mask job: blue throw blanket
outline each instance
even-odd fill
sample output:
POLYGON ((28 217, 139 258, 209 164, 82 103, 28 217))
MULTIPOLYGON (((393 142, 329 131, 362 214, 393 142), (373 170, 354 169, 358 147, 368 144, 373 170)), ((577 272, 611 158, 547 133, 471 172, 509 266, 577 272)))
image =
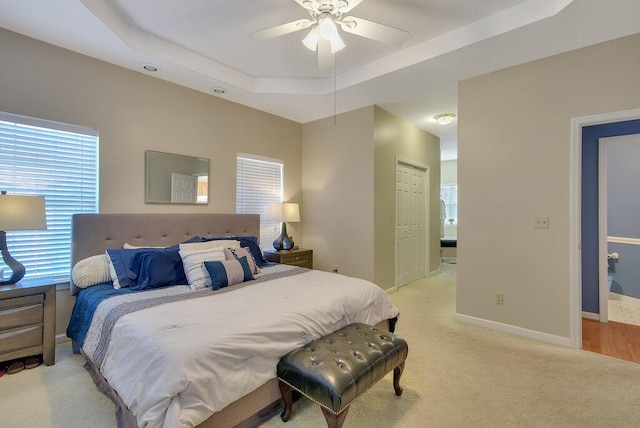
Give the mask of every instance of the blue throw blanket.
POLYGON ((77 296, 74 307, 66 333, 68 337, 74 340, 79 346, 83 345, 94 314, 98 306, 103 300, 116 296, 136 292, 128 288, 114 289, 112 281, 100 284, 81 290, 77 296))

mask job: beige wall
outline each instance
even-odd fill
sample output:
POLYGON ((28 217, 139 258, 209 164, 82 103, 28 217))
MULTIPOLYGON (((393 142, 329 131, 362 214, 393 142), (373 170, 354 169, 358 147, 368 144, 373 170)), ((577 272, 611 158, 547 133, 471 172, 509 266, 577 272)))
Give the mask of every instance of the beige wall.
MULTIPOLYGON (((100 211, 104 213, 125 212, 235 212, 235 168, 237 151, 285 160, 284 191, 286 200, 297 202, 302 201, 302 125, 253 109, 84 56, 4 30, 0 30, 0 111, 97 128, 100 134, 100 211), (144 203, 144 153, 146 149, 210 158, 210 203, 205 206, 175 206, 144 203)), ((67 291, 59 291, 57 333, 64 332, 72 303, 67 291)), ((301 235, 301 227, 292 223, 290 233, 297 237, 301 235)), ((302 244, 304 240, 297 238, 295 242, 302 244)))
POLYGON ((441 185, 450 184, 457 184, 457 160, 452 160, 448 161, 441 161, 441 185))
POLYGON ((376 106, 375 110, 374 155, 375 168, 374 189, 375 194, 374 211, 375 232, 374 237, 375 254, 373 261, 375 282, 384 289, 395 287, 395 209, 396 157, 400 157, 429 167, 430 198, 429 253, 429 271, 436 271, 440 266, 439 242, 440 230, 439 214, 440 210, 440 149, 439 138, 376 106))
POLYGON ((569 205, 570 201, 570 122, 572 118, 640 107, 640 34, 567 53, 461 82, 459 88, 458 158, 459 218, 457 309, 459 314, 524 328, 564 338, 570 337, 569 205), (533 229, 534 216, 550 216, 550 230, 533 229), (496 291, 504 293, 504 306, 494 304, 496 291))
POLYGON ((397 156, 430 166, 431 201, 430 248, 431 271, 439 268, 439 203, 440 163, 438 138, 414 126, 378 107, 374 106, 361 109, 305 124, 303 128, 303 168, 304 216, 302 220, 305 244, 314 249, 314 264, 316 268, 329 271, 337 265, 341 273, 371 280, 384 289, 394 288, 395 284, 395 164, 397 156))
POLYGON ((301 217, 305 245, 314 250, 314 268, 330 271, 337 265, 340 273, 373 281, 373 207, 374 201, 373 178, 374 174, 373 149, 374 118, 372 106, 332 117, 308 123, 303 126, 303 186, 304 198, 301 217))

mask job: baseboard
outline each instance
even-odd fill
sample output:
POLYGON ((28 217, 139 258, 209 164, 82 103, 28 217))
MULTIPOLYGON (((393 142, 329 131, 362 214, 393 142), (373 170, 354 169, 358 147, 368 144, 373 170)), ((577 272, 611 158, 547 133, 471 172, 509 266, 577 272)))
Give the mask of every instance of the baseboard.
POLYGON ((389 288, 385 290, 384 290, 386 294, 390 294, 394 293, 398 291, 398 288, 396 287, 393 287, 389 288))
POLYGON ((455 319, 462 322, 479 326, 528 338, 539 340, 544 342, 571 348, 571 340, 570 338, 553 335, 537 331, 511 325, 479 318, 456 313, 455 315, 455 319))
POLYGON ((587 319, 599 321, 600 319, 600 317, 598 313, 592 313, 583 311, 582 314, 582 318, 587 319))
POLYGON ((64 334, 59 334, 55 336, 55 341, 56 345, 66 342, 71 341, 71 339, 64 334))
POLYGON ((437 275, 441 273, 441 269, 440 267, 435 270, 428 273, 427 276, 428 277, 436 276, 437 275))

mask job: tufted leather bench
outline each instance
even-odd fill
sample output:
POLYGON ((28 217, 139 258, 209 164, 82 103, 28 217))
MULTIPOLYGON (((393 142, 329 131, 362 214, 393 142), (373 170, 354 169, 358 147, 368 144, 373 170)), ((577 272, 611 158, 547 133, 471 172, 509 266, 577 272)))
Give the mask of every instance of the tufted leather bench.
POLYGON ((292 390, 294 389, 321 406, 329 428, 338 428, 342 426, 351 403, 392 370, 394 371, 393 383, 396 395, 401 395, 403 391, 399 384, 408 352, 407 342, 399 336, 366 324, 355 323, 329 334, 285 355, 280 361, 277 367, 280 391, 284 400, 285 408, 281 415, 282 420, 286 422, 290 419, 292 406, 292 390))

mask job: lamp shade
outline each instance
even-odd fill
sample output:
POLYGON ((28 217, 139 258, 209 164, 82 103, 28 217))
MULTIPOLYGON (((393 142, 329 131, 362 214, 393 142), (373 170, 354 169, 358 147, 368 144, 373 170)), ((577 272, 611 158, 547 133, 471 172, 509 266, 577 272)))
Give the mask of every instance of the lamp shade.
POLYGON ((39 230, 47 228, 46 220, 45 201, 44 197, 40 196, 14 195, 8 195, 3 192, 0 196, 0 231, 25 230, 39 230))
POLYGON ((277 221, 292 222, 300 222, 299 204, 295 203, 270 203, 268 207, 268 211, 267 215, 269 220, 277 221))
POLYGON ((282 203, 282 215, 283 221, 288 222, 299 222, 300 220, 299 205, 295 203, 282 203))

